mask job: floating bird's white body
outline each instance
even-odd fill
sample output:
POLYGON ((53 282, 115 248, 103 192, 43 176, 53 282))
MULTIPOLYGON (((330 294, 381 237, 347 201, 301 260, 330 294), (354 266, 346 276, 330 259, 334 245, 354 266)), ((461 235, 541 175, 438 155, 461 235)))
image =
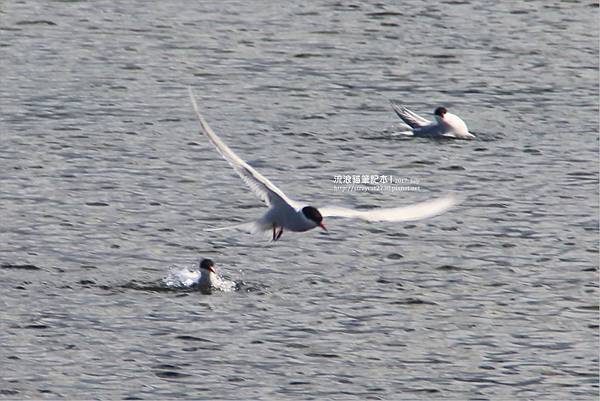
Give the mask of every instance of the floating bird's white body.
POLYGON ((460 117, 448 112, 445 108, 441 107, 437 108, 434 113, 436 121, 430 121, 420 116, 401 105, 396 104, 392 102, 392 106, 397 115, 411 128, 411 135, 425 137, 438 137, 462 139, 474 139, 476 136, 470 133, 465 123, 460 117))
POLYGON ((284 229, 301 233, 320 226, 324 231, 323 217, 342 217, 357 218, 369 221, 386 221, 395 222, 419 220, 442 213, 457 203, 455 197, 449 196, 409 206, 385 209, 357 210, 335 207, 316 208, 291 200, 278 188, 265 177, 236 155, 213 131, 200 113, 196 102, 190 87, 190 98, 200 124, 201 130, 242 179, 256 195, 266 203, 269 208, 263 216, 252 222, 208 230, 213 231, 234 228, 254 232, 273 230, 273 241, 280 239, 284 229))
POLYGON ((219 284, 220 279, 214 271, 200 270, 200 276, 197 282, 193 284, 194 286, 201 290, 208 290, 212 288, 217 288, 219 284))

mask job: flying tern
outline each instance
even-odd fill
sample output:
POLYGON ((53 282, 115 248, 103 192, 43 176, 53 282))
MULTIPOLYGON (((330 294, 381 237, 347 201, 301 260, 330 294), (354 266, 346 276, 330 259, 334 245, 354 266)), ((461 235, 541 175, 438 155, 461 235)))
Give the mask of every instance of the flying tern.
POLYGON ((372 222, 398 222, 419 220, 437 215, 446 211, 457 203, 457 199, 450 195, 436 199, 402 207, 390 208, 378 208, 367 210, 356 210, 333 206, 319 208, 294 201, 287 196, 269 180, 249 165, 231 150, 216 134, 210 127, 200 112, 191 88, 188 88, 191 101, 199 122, 201 130, 224 158, 248 186, 268 207, 266 213, 256 220, 246 223, 226 227, 207 229, 211 231, 227 229, 239 229, 254 232, 262 232, 272 230, 272 241, 278 241, 285 230, 296 232, 303 232, 318 227, 327 231, 323 221, 323 217, 339 217, 356 218, 372 222))
POLYGON ((391 102, 393 108, 396 113, 411 129, 413 136, 430 137, 440 137, 462 139, 474 139, 476 136, 469 132, 467 126, 461 118, 453 114, 448 112, 446 108, 442 107, 436 108, 434 112, 436 122, 433 122, 420 116, 401 105, 391 102))

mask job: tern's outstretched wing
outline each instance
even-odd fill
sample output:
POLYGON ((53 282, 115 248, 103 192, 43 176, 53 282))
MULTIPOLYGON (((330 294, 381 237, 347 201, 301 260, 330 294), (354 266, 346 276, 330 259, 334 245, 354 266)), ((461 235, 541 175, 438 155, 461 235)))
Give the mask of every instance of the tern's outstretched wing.
POLYGON ((406 124, 412 128, 420 128, 428 125, 432 123, 432 122, 420 116, 401 105, 391 102, 393 108, 396 113, 406 124))
POLYGON ((194 96, 191 88, 188 88, 191 101, 199 122, 202 131, 214 145, 219 153, 225 158, 243 180, 255 194, 269 206, 278 203, 283 203, 295 208, 299 205, 290 199, 279 189, 265 177, 258 172, 239 157, 217 136, 200 113, 194 96))
POLYGON ((442 213, 460 202, 453 196, 447 196, 445 197, 406 206, 394 208, 378 208, 367 210, 356 210, 333 206, 320 208, 319 209, 323 217, 337 217, 356 218, 372 222, 383 221, 392 222, 413 221, 428 218, 442 213))

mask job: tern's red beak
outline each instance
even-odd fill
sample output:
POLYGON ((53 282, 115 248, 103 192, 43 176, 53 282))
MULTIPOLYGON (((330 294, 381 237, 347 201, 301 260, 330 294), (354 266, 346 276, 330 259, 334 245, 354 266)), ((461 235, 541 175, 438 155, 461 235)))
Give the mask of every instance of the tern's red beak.
POLYGON ((210 266, 209 268, 208 266, 208 270, 213 273, 216 274, 216 272, 214 268, 215 267, 210 266))
POLYGON ((319 227, 323 229, 324 231, 328 231, 324 224, 321 222, 320 224, 319 222, 319 227))

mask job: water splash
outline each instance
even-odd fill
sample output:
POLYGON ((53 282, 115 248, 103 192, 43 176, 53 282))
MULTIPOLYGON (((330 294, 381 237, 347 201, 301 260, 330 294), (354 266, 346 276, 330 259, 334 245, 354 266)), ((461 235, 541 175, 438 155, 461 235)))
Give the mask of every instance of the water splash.
POLYGON ((183 268, 175 266, 171 266, 167 275, 167 276, 163 278, 163 284, 170 288, 188 288, 192 286, 197 283, 199 279, 201 274, 197 268, 191 269, 187 267, 183 268))

